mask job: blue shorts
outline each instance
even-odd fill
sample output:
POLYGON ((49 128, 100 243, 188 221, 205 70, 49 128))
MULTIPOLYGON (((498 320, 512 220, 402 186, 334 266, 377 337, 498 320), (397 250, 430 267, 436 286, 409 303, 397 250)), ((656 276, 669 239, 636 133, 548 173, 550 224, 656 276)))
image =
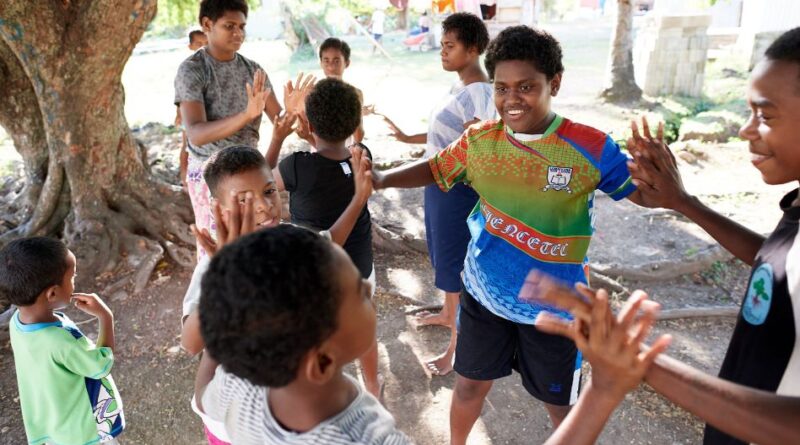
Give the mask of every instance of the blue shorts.
POLYGON ((463 184, 459 183, 446 193, 440 190, 437 185, 430 185, 425 188, 424 197, 425 222, 429 255, 435 274, 435 285, 438 289, 448 292, 458 292, 462 289, 461 273, 463 269, 468 244, 471 237, 466 221, 478 200, 478 195, 473 189, 463 184))

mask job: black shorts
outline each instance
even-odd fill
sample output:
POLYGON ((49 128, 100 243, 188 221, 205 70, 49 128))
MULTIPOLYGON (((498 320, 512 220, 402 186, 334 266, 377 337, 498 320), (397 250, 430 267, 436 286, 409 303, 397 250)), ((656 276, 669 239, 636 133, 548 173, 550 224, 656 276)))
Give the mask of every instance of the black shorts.
POLYGON ((567 338, 543 333, 533 326, 513 322, 495 315, 472 297, 467 291, 462 289, 457 321, 458 331, 454 368, 459 375, 474 380, 494 380, 510 375, 513 369, 520 373, 524 387, 532 396, 546 403, 561 406, 571 405, 576 402, 581 380, 581 357, 574 343, 567 338))

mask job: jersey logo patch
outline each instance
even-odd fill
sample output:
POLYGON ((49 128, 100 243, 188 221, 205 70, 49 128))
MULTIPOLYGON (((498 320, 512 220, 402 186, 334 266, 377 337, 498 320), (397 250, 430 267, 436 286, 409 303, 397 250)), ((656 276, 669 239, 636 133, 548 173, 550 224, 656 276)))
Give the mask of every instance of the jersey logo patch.
POLYGON ((757 326, 763 324, 767 317, 770 309, 773 291, 773 270, 770 264, 764 262, 753 272, 748 290, 743 304, 742 313, 743 318, 749 323, 757 326))
POLYGON ((569 186, 568 186, 571 180, 573 169, 570 167, 549 166, 547 175, 548 185, 541 190, 545 192, 549 190, 560 191, 566 191, 569 193, 573 193, 569 186))

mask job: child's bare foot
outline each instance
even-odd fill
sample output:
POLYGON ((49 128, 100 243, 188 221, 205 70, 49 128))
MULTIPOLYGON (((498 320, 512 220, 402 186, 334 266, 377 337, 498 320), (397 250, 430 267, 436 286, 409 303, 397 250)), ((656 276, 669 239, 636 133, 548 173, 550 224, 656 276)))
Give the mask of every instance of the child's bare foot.
POLYGON ((426 366, 433 376, 445 376, 453 371, 453 351, 449 350, 439 356, 427 362, 426 361, 426 366))
POLYGON ((428 311, 423 311, 416 314, 415 319, 418 325, 423 326, 439 325, 440 326, 450 327, 451 323, 452 323, 449 316, 440 312, 436 313, 428 311))

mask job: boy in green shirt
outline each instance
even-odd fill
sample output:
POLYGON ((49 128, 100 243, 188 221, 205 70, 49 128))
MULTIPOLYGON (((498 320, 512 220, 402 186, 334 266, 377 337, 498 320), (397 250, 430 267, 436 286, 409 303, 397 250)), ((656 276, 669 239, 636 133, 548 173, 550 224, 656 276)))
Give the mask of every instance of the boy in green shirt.
POLYGON ((0 292, 19 308, 14 315, 9 327, 19 389, 19 397, 28 443, 34 445, 53 443, 60 445, 91 445, 101 443, 117 443, 116 438, 124 428, 122 404, 110 373, 113 363, 114 331, 113 314, 97 295, 73 293, 76 264, 75 256, 58 240, 41 236, 13 241, 0 251, 0 292), (72 300, 79 310, 97 318, 100 322, 97 346, 87 338, 65 314, 55 311, 68 305, 72 300))

